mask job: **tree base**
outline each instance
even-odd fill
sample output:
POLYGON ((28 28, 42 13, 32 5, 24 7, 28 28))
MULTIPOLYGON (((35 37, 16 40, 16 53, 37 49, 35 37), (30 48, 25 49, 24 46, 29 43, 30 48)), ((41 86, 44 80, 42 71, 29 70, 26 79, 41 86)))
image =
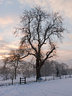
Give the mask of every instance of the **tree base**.
POLYGON ((43 80, 40 76, 39 78, 36 78, 36 83, 38 81, 42 81, 43 80))

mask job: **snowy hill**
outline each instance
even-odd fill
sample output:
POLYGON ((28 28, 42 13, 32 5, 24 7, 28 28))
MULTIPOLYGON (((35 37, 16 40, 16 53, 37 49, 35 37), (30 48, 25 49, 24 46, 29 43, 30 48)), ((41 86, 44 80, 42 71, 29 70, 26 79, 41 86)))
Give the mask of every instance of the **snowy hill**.
POLYGON ((72 96, 72 78, 69 78, 65 79, 54 80, 48 81, 37 82, 33 83, 35 82, 31 83, 22 85, 16 85, 6 86, 0 87, 0 96, 72 96))

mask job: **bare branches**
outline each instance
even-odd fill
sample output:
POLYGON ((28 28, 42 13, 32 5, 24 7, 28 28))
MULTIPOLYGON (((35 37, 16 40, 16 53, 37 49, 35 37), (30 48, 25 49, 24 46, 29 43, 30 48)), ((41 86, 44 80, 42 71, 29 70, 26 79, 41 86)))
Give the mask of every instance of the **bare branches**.
MULTIPOLYGON (((21 22, 23 23, 22 26, 22 30, 23 36, 20 43, 22 47, 24 43, 26 45, 28 46, 29 45, 36 54, 39 54, 41 50, 41 48, 45 43, 46 45, 46 40, 49 44, 49 39, 54 37, 51 36, 56 36, 57 39, 57 37, 60 38, 62 37, 62 33, 64 30, 62 23, 62 19, 60 15, 58 14, 60 13, 57 13, 51 14, 44 11, 39 7, 37 7, 29 11, 25 10, 22 17, 21 22), (37 48, 34 44, 34 42, 38 44, 37 48)), ((34 55, 31 51, 30 54, 33 54, 34 55)))
POLYGON ((30 39, 29 37, 28 41, 31 46, 32 49, 37 53, 37 52, 36 48, 35 48, 30 40, 30 39))
POLYGON ((53 53, 56 48, 55 49, 55 45, 54 43, 56 38, 60 39, 62 38, 62 34, 64 31, 63 24, 63 20, 61 16, 60 17, 59 13, 54 13, 52 14, 47 12, 43 10, 39 7, 36 7, 30 10, 29 11, 25 10, 22 17, 21 18, 21 26, 20 31, 21 35, 20 46, 22 48, 22 52, 21 54, 23 55, 20 55, 20 59, 27 57, 29 55, 33 55, 36 59, 36 64, 37 68, 41 68, 39 67, 42 66, 47 59, 53 57, 52 53, 53 53), (43 50, 45 50, 47 51, 45 55, 43 57, 42 49, 46 43, 47 47, 49 47, 50 45, 51 48, 46 50, 46 49, 43 50))
POLYGON ((52 57, 54 56, 50 56, 51 54, 55 49, 55 47, 51 49, 52 50, 47 53, 45 58, 42 62, 41 67, 47 59, 52 57))

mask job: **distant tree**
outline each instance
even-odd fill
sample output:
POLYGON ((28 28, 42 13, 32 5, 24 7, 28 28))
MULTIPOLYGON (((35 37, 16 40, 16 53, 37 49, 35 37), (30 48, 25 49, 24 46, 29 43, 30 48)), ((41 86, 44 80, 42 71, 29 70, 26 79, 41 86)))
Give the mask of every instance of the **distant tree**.
POLYGON ((55 61, 51 60, 53 61, 46 60, 45 64, 42 66, 41 71, 41 75, 44 76, 51 76, 56 74, 55 63, 55 61))
POLYGON ((21 60, 21 64, 20 62, 18 69, 20 73, 23 77, 28 77, 36 75, 34 74, 34 70, 32 62, 27 62, 23 60, 21 60))
POLYGON ((57 41, 57 40, 62 38, 62 35, 64 31, 63 24, 63 20, 61 16, 60 17, 59 13, 52 13, 52 14, 47 12, 47 11, 42 10, 40 7, 36 7, 32 9, 28 11, 29 10, 25 10, 23 13, 23 16, 21 18, 21 23, 20 27, 16 29, 15 34, 18 34, 19 31, 22 37, 20 41, 20 51, 25 58, 25 54, 26 56, 30 55, 34 56, 36 61, 36 79, 38 80, 41 76, 40 71, 46 60, 54 56, 55 54, 56 47, 55 45, 55 41, 57 41))
POLYGON ((57 77, 63 75, 67 75, 68 73, 68 65, 64 63, 55 62, 55 66, 56 74, 57 77))
POLYGON ((10 69, 4 66, 0 68, 0 76, 4 79, 2 80, 6 80, 9 79, 10 71, 10 69))
POLYGON ((8 67, 12 69, 11 67, 15 68, 14 69, 15 79, 16 79, 17 72, 18 64, 20 61, 20 56, 18 50, 11 50, 8 57, 4 57, 3 62, 4 60, 4 67, 8 66, 8 67))
POLYGON ((68 65, 64 63, 59 63, 59 62, 55 60, 50 60, 52 61, 47 60, 41 69, 41 75, 44 76, 50 76, 48 75, 52 76, 51 75, 59 77, 59 76, 63 75, 67 75, 68 73, 68 65))
POLYGON ((17 71, 18 65, 20 61, 20 55, 18 54, 18 50, 11 50, 11 52, 9 54, 8 61, 10 65, 14 67, 15 78, 16 80, 17 71))

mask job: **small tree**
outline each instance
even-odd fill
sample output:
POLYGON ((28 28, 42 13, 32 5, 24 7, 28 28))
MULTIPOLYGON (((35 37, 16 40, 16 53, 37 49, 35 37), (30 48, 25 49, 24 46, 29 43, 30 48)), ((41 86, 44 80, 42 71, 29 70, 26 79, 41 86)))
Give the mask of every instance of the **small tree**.
POLYGON ((8 66, 8 67, 12 69, 11 67, 15 68, 14 69, 15 79, 16 79, 17 72, 18 64, 20 60, 20 55, 17 53, 19 53, 18 50, 11 50, 8 57, 4 57, 3 62, 4 60, 4 67, 8 66))
POLYGON ((0 68, 0 76, 4 79, 2 80, 6 80, 9 79, 10 71, 10 69, 4 66, 0 68))
POLYGON ((21 63, 19 67, 20 72, 24 77, 28 77, 36 75, 34 74, 34 72, 35 74, 32 62, 27 62, 23 61, 23 63, 21 60, 21 63))
POLYGON ((16 78, 17 72, 18 64, 20 60, 20 55, 18 54, 18 50, 11 50, 10 55, 8 58, 9 62, 10 65, 14 67, 14 72, 15 70, 14 74, 15 72, 15 80, 16 78))
POLYGON ((41 68, 44 64, 47 59, 53 57, 55 55, 55 51, 56 47, 55 44, 55 40, 56 40, 58 39, 56 38, 61 39, 63 31, 64 31, 63 25, 62 18, 59 14, 60 13, 48 13, 40 8, 41 7, 36 7, 32 9, 28 11, 29 10, 25 10, 21 19, 21 26, 18 28, 17 29, 15 33, 18 34, 18 32, 20 32, 22 37, 20 41, 20 48, 22 55, 26 56, 31 55, 35 57, 36 63, 36 79, 39 79, 41 76, 40 72, 41 68))

